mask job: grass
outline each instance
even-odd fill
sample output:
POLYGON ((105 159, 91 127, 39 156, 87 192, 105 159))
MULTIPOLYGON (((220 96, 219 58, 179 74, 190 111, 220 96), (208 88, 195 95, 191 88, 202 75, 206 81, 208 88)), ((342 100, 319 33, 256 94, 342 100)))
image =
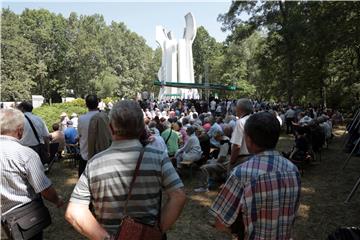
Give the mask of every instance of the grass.
MULTIPOLYGON (((335 130, 335 137, 329 148, 323 150, 322 161, 305 170, 304 176, 302 178, 302 189, 301 204, 295 224, 294 233, 294 239, 324 239, 338 227, 347 226, 360 226, 360 188, 355 194, 350 203, 344 205, 344 201, 359 176, 360 168, 360 158, 353 157, 345 170, 341 169, 343 163, 348 154, 342 153, 342 129, 335 130)), ((185 240, 203 240, 218 239, 227 240, 232 238, 224 233, 217 232, 211 225, 210 222, 212 218, 208 213, 209 207, 216 196, 217 192, 213 191, 197 194, 192 191, 197 185, 198 172, 194 172, 194 176, 192 181, 185 174, 184 179, 185 189, 188 199, 185 207, 180 218, 168 233, 168 239, 185 240)), ((77 171, 75 167, 67 162, 54 163, 53 169, 49 175, 59 193, 68 200, 77 180, 77 171)), ((83 239, 64 219, 64 209, 57 209, 52 206, 49 206, 53 219, 53 224, 47 228, 44 235, 46 239, 83 239)), ((286 151, 290 149, 293 143, 292 137, 283 134, 278 145, 278 151, 286 151)))

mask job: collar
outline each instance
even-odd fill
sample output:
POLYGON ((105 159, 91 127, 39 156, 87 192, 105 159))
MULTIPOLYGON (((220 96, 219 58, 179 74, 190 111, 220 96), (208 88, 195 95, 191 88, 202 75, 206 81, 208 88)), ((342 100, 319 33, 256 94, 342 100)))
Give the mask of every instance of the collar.
POLYGON ((4 140, 13 141, 20 143, 20 141, 18 139, 11 136, 5 135, 0 135, 0 140, 4 140))
POLYGON ((260 156, 268 156, 272 155, 273 157, 274 155, 277 156, 281 154, 277 151, 275 150, 266 150, 262 152, 261 152, 255 155, 260 156))
POLYGON ((138 139, 132 139, 128 140, 121 140, 113 141, 111 145, 111 147, 120 148, 138 147, 142 147, 142 145, 138 139))

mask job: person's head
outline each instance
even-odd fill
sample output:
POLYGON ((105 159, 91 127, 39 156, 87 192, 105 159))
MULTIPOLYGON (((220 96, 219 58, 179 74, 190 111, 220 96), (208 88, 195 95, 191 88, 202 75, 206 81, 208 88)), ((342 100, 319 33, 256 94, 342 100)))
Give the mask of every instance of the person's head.
POLYGON ((96 95, 90 94, 91 95, 87 95, 85 99, 86 105, 89 110, 97 110, 98 105, 99 101, 96 95))
POLYGON ((32 112, 33 108, 32 104, 29 102, 24 101, 20 103, 17 107, 20 111, 25 112, 32 112))
POLYGON ((70 120, 67 121, 67 126, 69 127, 73 127, 73 122, 70 120))
POLYGON ((250 100, 245 98, 242 98, 238 100, 236 106, 236 115, 239 117, 241 117, 245 115, 251 114, 253 111, 253 106, 250 100))
POLYGON ((185 127, 185 125, 189 124, 189 118, 188 117, 184 117, 182 120, 182 123, 185 127))
POLYGON ((195 133, 195 128, 191 126, 189 126, 188 128, 187 126, 186 132, 189 136, 195 133))
POLYGON ((58 123, 54 123, 52 126, 53 131, 58 131, 59 129, 59 124, 58 123))
POLYGON ((198 117, 197 113, 193 113, 192 115, 193 119, 197 119, 198 117))
POLYGON ((215 131, 214 135, 214 139, 219 142, 222 140, 224 133, 222 131, 216 130, 218 131, 215 131))
POLYGON ((172 125, 172 129, 176 131, 179 131, 181 129, 182 125, 178 120, 176 123, 175 121, 172 125))
POLYGON ((20 111, 16 109, 0 109, 0 134, 14 137, 18 139, 21 139, 23 134, 24 126, 24 114, 20 111))
POLYGON ((278 120, 271 113, 267 112, 260 112, 250 116, 248 120, 246 121, 244 129, 245 131, 245 140, 249 153, 257 153, 261 152, 265 150, 270 150, 275 148, 279 138, 280 132, 280 125, 278 120))
POLYGON ((142 110, 137 102, 129 100, 122 100, 115 104, 110 112, 110 127, 114 140, 125 139, 138 139, 144 131, 145 127, 142 110))

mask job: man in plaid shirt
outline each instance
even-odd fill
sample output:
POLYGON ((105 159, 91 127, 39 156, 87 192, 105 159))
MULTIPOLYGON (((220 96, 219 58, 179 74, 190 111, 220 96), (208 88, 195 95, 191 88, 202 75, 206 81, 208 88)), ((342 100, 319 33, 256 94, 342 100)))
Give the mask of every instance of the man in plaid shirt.
POLYGON ((267 112, 263 112, 252 115, 245 124, 245 139, 247 147, 250 153, 255 155, 246 162, 236 167, 232 172, 224 187, 217 197, 211 208, 211 212, 216 218, 215 227, 221 230, 228 230, 237 235, 238 239, 290 239, 292 234, 292 228, 294 224, 295 216, 299 206, 299 201, 301 188, 300 177, 297 167, 274 150, 276 146, 280 133, 280 125, 276 118, 271 114, 267 112))

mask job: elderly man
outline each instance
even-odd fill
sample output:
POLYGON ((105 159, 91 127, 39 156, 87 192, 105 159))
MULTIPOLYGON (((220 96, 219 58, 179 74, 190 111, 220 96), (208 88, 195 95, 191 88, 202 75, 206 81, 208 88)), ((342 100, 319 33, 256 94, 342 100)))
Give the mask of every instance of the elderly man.
POLYGON ((301 189, 300 176, 297 167, 274 150, 278 141, 280 133, 280 125, 276 118, 270 113, 266 112, 263 112, 252 115, 245 124, 245 139, 247 147, 250 153, 255 154, 249 160, 237 166, 233 171, 215 201, 211 208, 211 212, 216 218, 215 226, 220 230, 230 230, 237 235, 238 239, 291 239, 292 228, 294 224, 296 213, 298 209, 301 189))
MULTIPOLYGON (((24 114, 15 109, 0 109, 0 147, 0 165, 2 170, 1 207, 1 214, 2 222, 6 219, 10 219, 16 215, 20 218, 26 214, 27 206, 35 201, 41 201, 41 196, 53 203, 58 207, 63 206, 63 201, 58 196, 50 181, 44 173, 44 169, 39 157, 33 150, 28 147, 21 145, 19 141, 22 137, 24 130, 24 114)), ((32 239, 42 239, 42 231, 39 231, 32 239)), ((5 229, 7 228, 5 224, 5 229)))
POLYGON ((237 120, 235 128, 232 134, 231 141, 230 141, 232 144, 230 162, 230 169, 234 168, 237 165, 245 161, 249 155, 249 153, 247 147, 245 143, 244 132, 244 127, 247 120, 252 113, 253 111, 253 106, 250 100, 248 99, 243 98, 238 100, 236 106, 236 114, 239 119, 237 120))
POLYGON ((164 234, 174 223, 180 214, 185 202, 185 194, 182 189, 183 185, 166 153, 148 145, 143 147, 139 140, 145 128, 141 109, 137 102, 131 101, 120 101, 114 105, 110 113, 110 125, 113 141, 109 148, 90 159, 72 194, 65 216, 78 232, 90 239, 111 239, 118 229, 124 214, 124 209, 130 185, 134 175, 136 165, 139 160, 140 152, 144 151, 137 178, 132 191, 134 193, 128 203, 127 215, 136 218, 149 225, 155 225, 160 218, 160 228, 164 234), (161 209, 161 216, 159 216, 161 206, 160 202, 162 189, 167 195, 167 200, 161 209), (89 209, 90 202, 94 207, 94 216, 89 209))

